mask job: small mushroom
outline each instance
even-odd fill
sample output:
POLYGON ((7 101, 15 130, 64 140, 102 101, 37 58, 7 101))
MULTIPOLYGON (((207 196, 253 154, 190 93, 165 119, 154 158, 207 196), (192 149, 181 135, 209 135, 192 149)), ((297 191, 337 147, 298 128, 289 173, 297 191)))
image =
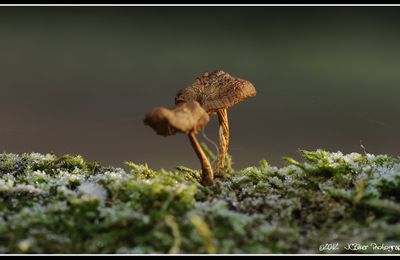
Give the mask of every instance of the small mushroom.
POLYGON ((195 135, 209 122, 209 117, 206 111, 202 108, 198 102, 193 101, 186 103, 180 104, 173 109, 169 109, 162 107, 157 107, 153 109, 145 115, 144 123, 154 129, 157 134, 164 136, 170 136, 180 132, 187 134, 193 148, 201 163, 202 169, 202 178, 201 183, 204 185, 212 185, 214 176, 212 167, 208 159, 200 145, 195 135))
POLYGON ((207 72, 197 78, 192 85, 179 90, 175 98, 175 103, 179 104, 196 100, 210 115, 217 114, 219 121, 219 151, 216 163, 217 170, 220 174, 224 174, 225 164, 225 160, 229 144, 229 127, 227 109, 248 98, 256 95, 256 90, 252 83, 246 80, 231 76, 232 75, 220 70, 209 73, 207 72))

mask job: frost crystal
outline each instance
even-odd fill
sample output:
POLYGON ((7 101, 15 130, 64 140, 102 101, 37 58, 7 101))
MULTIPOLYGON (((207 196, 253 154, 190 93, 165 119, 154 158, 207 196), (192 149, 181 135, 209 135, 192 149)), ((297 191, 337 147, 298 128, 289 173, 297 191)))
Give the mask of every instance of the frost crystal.
POLYGON ((84 197, 90 199, 97 199, 100 201, 104 202, 107 198, 107 193, 105 189, 101 186, 100 185, 91 183, 85 182, 78 187, 78 192, 80 192, 83 196, 84 197))

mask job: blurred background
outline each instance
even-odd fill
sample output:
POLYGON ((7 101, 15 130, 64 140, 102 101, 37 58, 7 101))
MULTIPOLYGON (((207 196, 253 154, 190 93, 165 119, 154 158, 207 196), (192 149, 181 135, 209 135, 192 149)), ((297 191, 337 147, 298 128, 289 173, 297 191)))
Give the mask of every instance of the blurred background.
MULTIPOLYGON (((321 148, 332 151, 361 152, 360 141, 370 153, 383 153, 397 156, 400 152, 398 134, 400 130, 399 102, 400 92, 400 9, 395 7, 141 7, 0 7, 0 151, 20 153, 34 151, 43 153, 80 154, 89 160, 119 166, 125 161, 148 163, 150 167, 171 169, 177 165, 199 168, 199 164, 186 136, 180 135, 166 138, 157 135, 142 122, 145 113, 154 106, 173 107, 176 90, 192 83, 196 77, 206 71, 220 69, 253 82, 258 92, 256 97, 241 103, 229 111, 231 134, 230 151, 237 169, 253 165, 264 159, 275 165, 283 165, 282 156, 297 156, 298 148, 311 150, 321 148)), ((206 135, 218 143, 217 117, 206 128, 206 135)))

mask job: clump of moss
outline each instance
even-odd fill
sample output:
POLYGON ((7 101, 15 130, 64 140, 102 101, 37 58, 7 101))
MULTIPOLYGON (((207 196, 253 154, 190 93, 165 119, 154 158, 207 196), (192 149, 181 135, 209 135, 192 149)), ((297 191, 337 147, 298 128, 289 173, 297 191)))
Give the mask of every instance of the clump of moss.
MULTIPOLYGON (((127 169, 108 167, 85 161, 82 157, 69 155, 60 157, 50 154, 45 155, 33 153, 19 155, 6 153, 0 154, 0 253, 319 253, 320 244, 339 243, 338 250, 328 253, 344 253, 346 244, 355 242, 363 244, 400 243, 400 164, 397 159, 384 155, 331 153, 321 150, 300 152, 305 162, 298 162, 291 158, 285 158, 288 165, 282 168, 271 166, 264 159, 260 165, 233 172, 227 180, 216 180, 214 186, 204 187, 199 184, 200 172, 181 166, 174 171, 154 171, 147 166, 127 162, 127 169)), ((362 251, 372 253, 386 253, 386 251, 362 251)))

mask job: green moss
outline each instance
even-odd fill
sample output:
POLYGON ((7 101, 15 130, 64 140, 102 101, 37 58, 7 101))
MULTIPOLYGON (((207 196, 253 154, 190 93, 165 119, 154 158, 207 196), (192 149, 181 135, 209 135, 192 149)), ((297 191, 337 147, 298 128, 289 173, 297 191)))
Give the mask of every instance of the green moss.
MULTIPOLYGON (((97 163, 86 162, 81 156, 66 155, 59 158, 52 154, 44 155, 33 153, 19 155, 4 153, 0 155, 0 253, 327 253, 353 253, 344 248, 349 243, 372 244, 400 244, 400 163, 394 158, 384 155, 331 153, 323 150, 311 151, 299 151, 305 162, 286 157, 287 166, 278 169, 263 159, 258 167, 251 167, 241 170, 232 170, 229 179, 217 180, 212 187, 203 187, 198 183, 200 172, 180 165, 175 171, 152 170, 148 166, 127 162, 128 170, 110 167, 103 167, 97 163), (337 251, 319 251, 321 245, 326 243, 340 243, 337 251)), ((389 253, 368 248, 367 253, 389 253)))

